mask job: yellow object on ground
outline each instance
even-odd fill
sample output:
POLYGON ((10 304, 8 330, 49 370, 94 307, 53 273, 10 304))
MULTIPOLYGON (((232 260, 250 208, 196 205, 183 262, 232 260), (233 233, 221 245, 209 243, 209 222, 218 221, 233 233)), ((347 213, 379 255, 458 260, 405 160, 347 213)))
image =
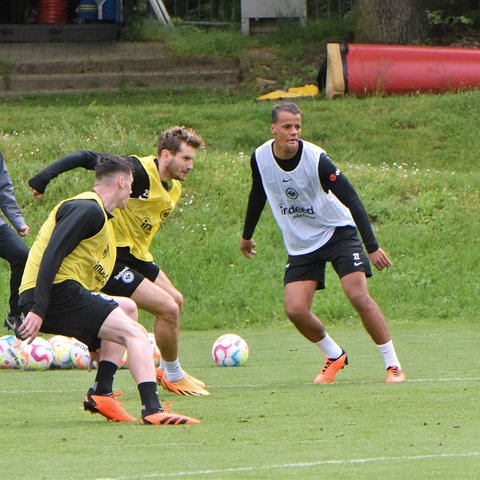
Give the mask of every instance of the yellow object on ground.
POLYGON ((313 84, 309 84, 299 87, 295 87, 289 88, 282 90, 277 90, 257 97, 257 101, 273 100, 284 99, 296 99, 308 97, 314 97, 319 93, 319 89, 317 85, 313 84))

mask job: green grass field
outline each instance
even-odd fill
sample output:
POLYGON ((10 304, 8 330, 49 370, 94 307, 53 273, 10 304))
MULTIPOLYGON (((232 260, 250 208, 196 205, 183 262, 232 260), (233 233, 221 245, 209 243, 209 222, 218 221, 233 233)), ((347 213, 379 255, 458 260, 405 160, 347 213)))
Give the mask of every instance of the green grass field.
MULTIPOLYGON (((196 159, 195 168, 184 183, 183 195, 175 211, 162 226, 151 246, 155 259, 185 296, 182 329, 235 329, 286 323, 282 302, 282 274, 286 257, 281 237, 267 206, 255 233, 258 255, 250 262, 241 255, 239 248, 250 182, 249 157, 254 148, 269 138, 270 103, 255 103, 253 96, 208 91, 170 92, 159 93, 86 96, 33 97, 0 101, 0 131, 1 147, 31 232, 26 241, 30 246, 49 212, 59 201, 92 187, 93 173, 78 169, 52 181, 43 199, 34 200, 29 193, 27 180, 45 166, 66 154, 82 149, 119 154, 149 155, 154 153, 158 132, 172 125, 184 124, 194 128, 205 138, 207 149, 196 159)), ((480 142, 477 123, 471 119, 480 118, 480 91, 455 94, 393 97, 349 98, 331 102, 320 98, 298 102, 303 112, 303 137, 323 146, 357 189, 371 217, 380 244, 393 261, 393 268, 374 275, 370 282, 371 291, 389 319, 397 321, 437 320, 455 323, 477 319, 480 257, 480 174, 477 167, 480 142)), ((318 313, 328 322, 345 323, 356 317, 333 275, 325 291, 318 295, 322 302, 318 313)), ((8 288, 8 270, 0 267, 0 289, 8 288)), ((6 310, 6 296, 0 296, 0 311, 6 310)), ((141 320, 150 325, 150 316, 141 314, 141 320)))
MULTIPOLYGON (((333 384, 316 385, 311 382, 324 361, 319 350, 310 345, 291 327, 248 330, 243 333, 251 348, 250 358, 244 367, 222 368, 213 364, 210 353, 212 343, 221 332, 185 332, 182 338, 183 365, 191 373, 205 380, 211 393, 210 397, 179 397, 161 390, 161 399, 174 401, 173 410, 202 419, 199 426, 163 427, 108 423, 103 417, 83 412, 82 399, 95 374, 79 370, 38 372, 2 371, 0 388, 2 447, 2 478, 47 479, 110 479, 121 480, 174 478, 237 479, 318 479, 477 479, 480 468, 480 419, 478 413, 480 382, 477 372, 478 325, 467 323, 454 326, 419 323, 395 326, 392 332, 409 381, 402 384, 385 384, 382 358, 359 324, 348 327, 332 327, 330 333, 349 351, 350 363, 333 384)), ((128 371, 122 369, 116 376, 116 387, 124 391, 124 403, 130 414, 139 415, 138 395, 128 371)))
MULTIPOLYGON (((388 318, 396 348, 409 381, 398 385, 386 385, 382 359, 360 324, 331 270, 327 271, 327 289, 316 296, 313 310, 324 320, 330 334, 349 352, 350 364, 333 385, 312 385, 312 381, 324 362, 319 351, 300 336, 289 323, 283 310, 282 278, 285 253, 278 230, 267 207, 255 233, 258 255, 251 262, 242 257, 238 249, 250 182, 248 159, 254 148, 268 138, 270 104, 255 103, 253 96, 191 90, 186 92, 124 93, 117 95, 30 97, 0 100, 0 148, 5 157, 18 198, 32 231, 26 241, 30 246, 48 213, 61 200, 92 187, 92 173, 79 170, 52 182, 43 200, 32 200, 26 181, 51 161, 79 149, 145 155, 154 153, 158 132, 174 124, 193 126, 206 139, 207 151, 199 155, 176 210, 160 230, 152 246, 155 259, 185 296, 180 360, 186 370, 207 382, 211 397, 185 398, 162 392, 163 399, 174 401, 174 410, 201 419, 201 425, 188 427, 144 427, 139 424, 112 424, 82 411, 82 399, 94 376, 79 370, 38 372, 0 370, 0 432, 2 437, 0 479, 145 479, 168 478, 245 479, 321 478, 332 479, 477 479, 480 475, 478 323, 480 280, 480 176, 478 167, 480 92, 359 99, 303 101, 304 138, 323 146, 360 192, 381 245, 393 261, 391 270, 375 273, 369 282, 370 290, 388 318), (209 355, 213 341, 226 329, 243 335, 251 346, 251 357, 244 368, 216 368, 209 355)), ((127 370, 120 370, 115 381, 130 414, 139 415, 139 396, 127 370)), ((8 267, 3 260, 0 269, 0 312, 7 310, 8 267)), ((151 330, 151 316, 141 311, 140 320, 151 330)))

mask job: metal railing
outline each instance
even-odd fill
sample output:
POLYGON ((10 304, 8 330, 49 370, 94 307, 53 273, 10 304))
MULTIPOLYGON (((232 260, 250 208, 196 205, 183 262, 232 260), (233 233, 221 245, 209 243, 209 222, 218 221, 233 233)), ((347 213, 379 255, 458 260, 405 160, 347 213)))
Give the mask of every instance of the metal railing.
MULTIPOLYGON (((241 0, 162 0, 171 17, 187 22, 228 22, 237 23, 241 21, 241 0)), ((320 19, 341 18, 347 13, 353 9, 354 0, 307 0, 307 17, 310 19, 320 19)))

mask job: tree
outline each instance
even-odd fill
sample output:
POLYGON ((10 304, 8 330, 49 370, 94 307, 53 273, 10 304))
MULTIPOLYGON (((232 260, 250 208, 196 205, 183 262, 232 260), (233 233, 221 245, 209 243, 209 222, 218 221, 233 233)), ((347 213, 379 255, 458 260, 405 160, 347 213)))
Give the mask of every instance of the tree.
POLYGON ((403 44, 421 43, 426 37, 428 29, 426 18, 425 0, 357 0, 355 6, 355 42, 360 43, 403 44))

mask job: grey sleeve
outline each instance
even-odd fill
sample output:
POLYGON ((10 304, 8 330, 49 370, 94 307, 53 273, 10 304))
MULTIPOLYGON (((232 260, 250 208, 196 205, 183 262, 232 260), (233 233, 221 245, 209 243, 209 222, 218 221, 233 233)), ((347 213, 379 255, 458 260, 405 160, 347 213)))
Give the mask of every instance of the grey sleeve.
MULTIPOLYGON (((0 208, 5 216, 16 230, 18 232, 25 223, 22 212, 15 198, 13 185, 2 154, 0 152, 0 208)), ((3 218, 0 218, 0 225, 6 223, 3 218)))

